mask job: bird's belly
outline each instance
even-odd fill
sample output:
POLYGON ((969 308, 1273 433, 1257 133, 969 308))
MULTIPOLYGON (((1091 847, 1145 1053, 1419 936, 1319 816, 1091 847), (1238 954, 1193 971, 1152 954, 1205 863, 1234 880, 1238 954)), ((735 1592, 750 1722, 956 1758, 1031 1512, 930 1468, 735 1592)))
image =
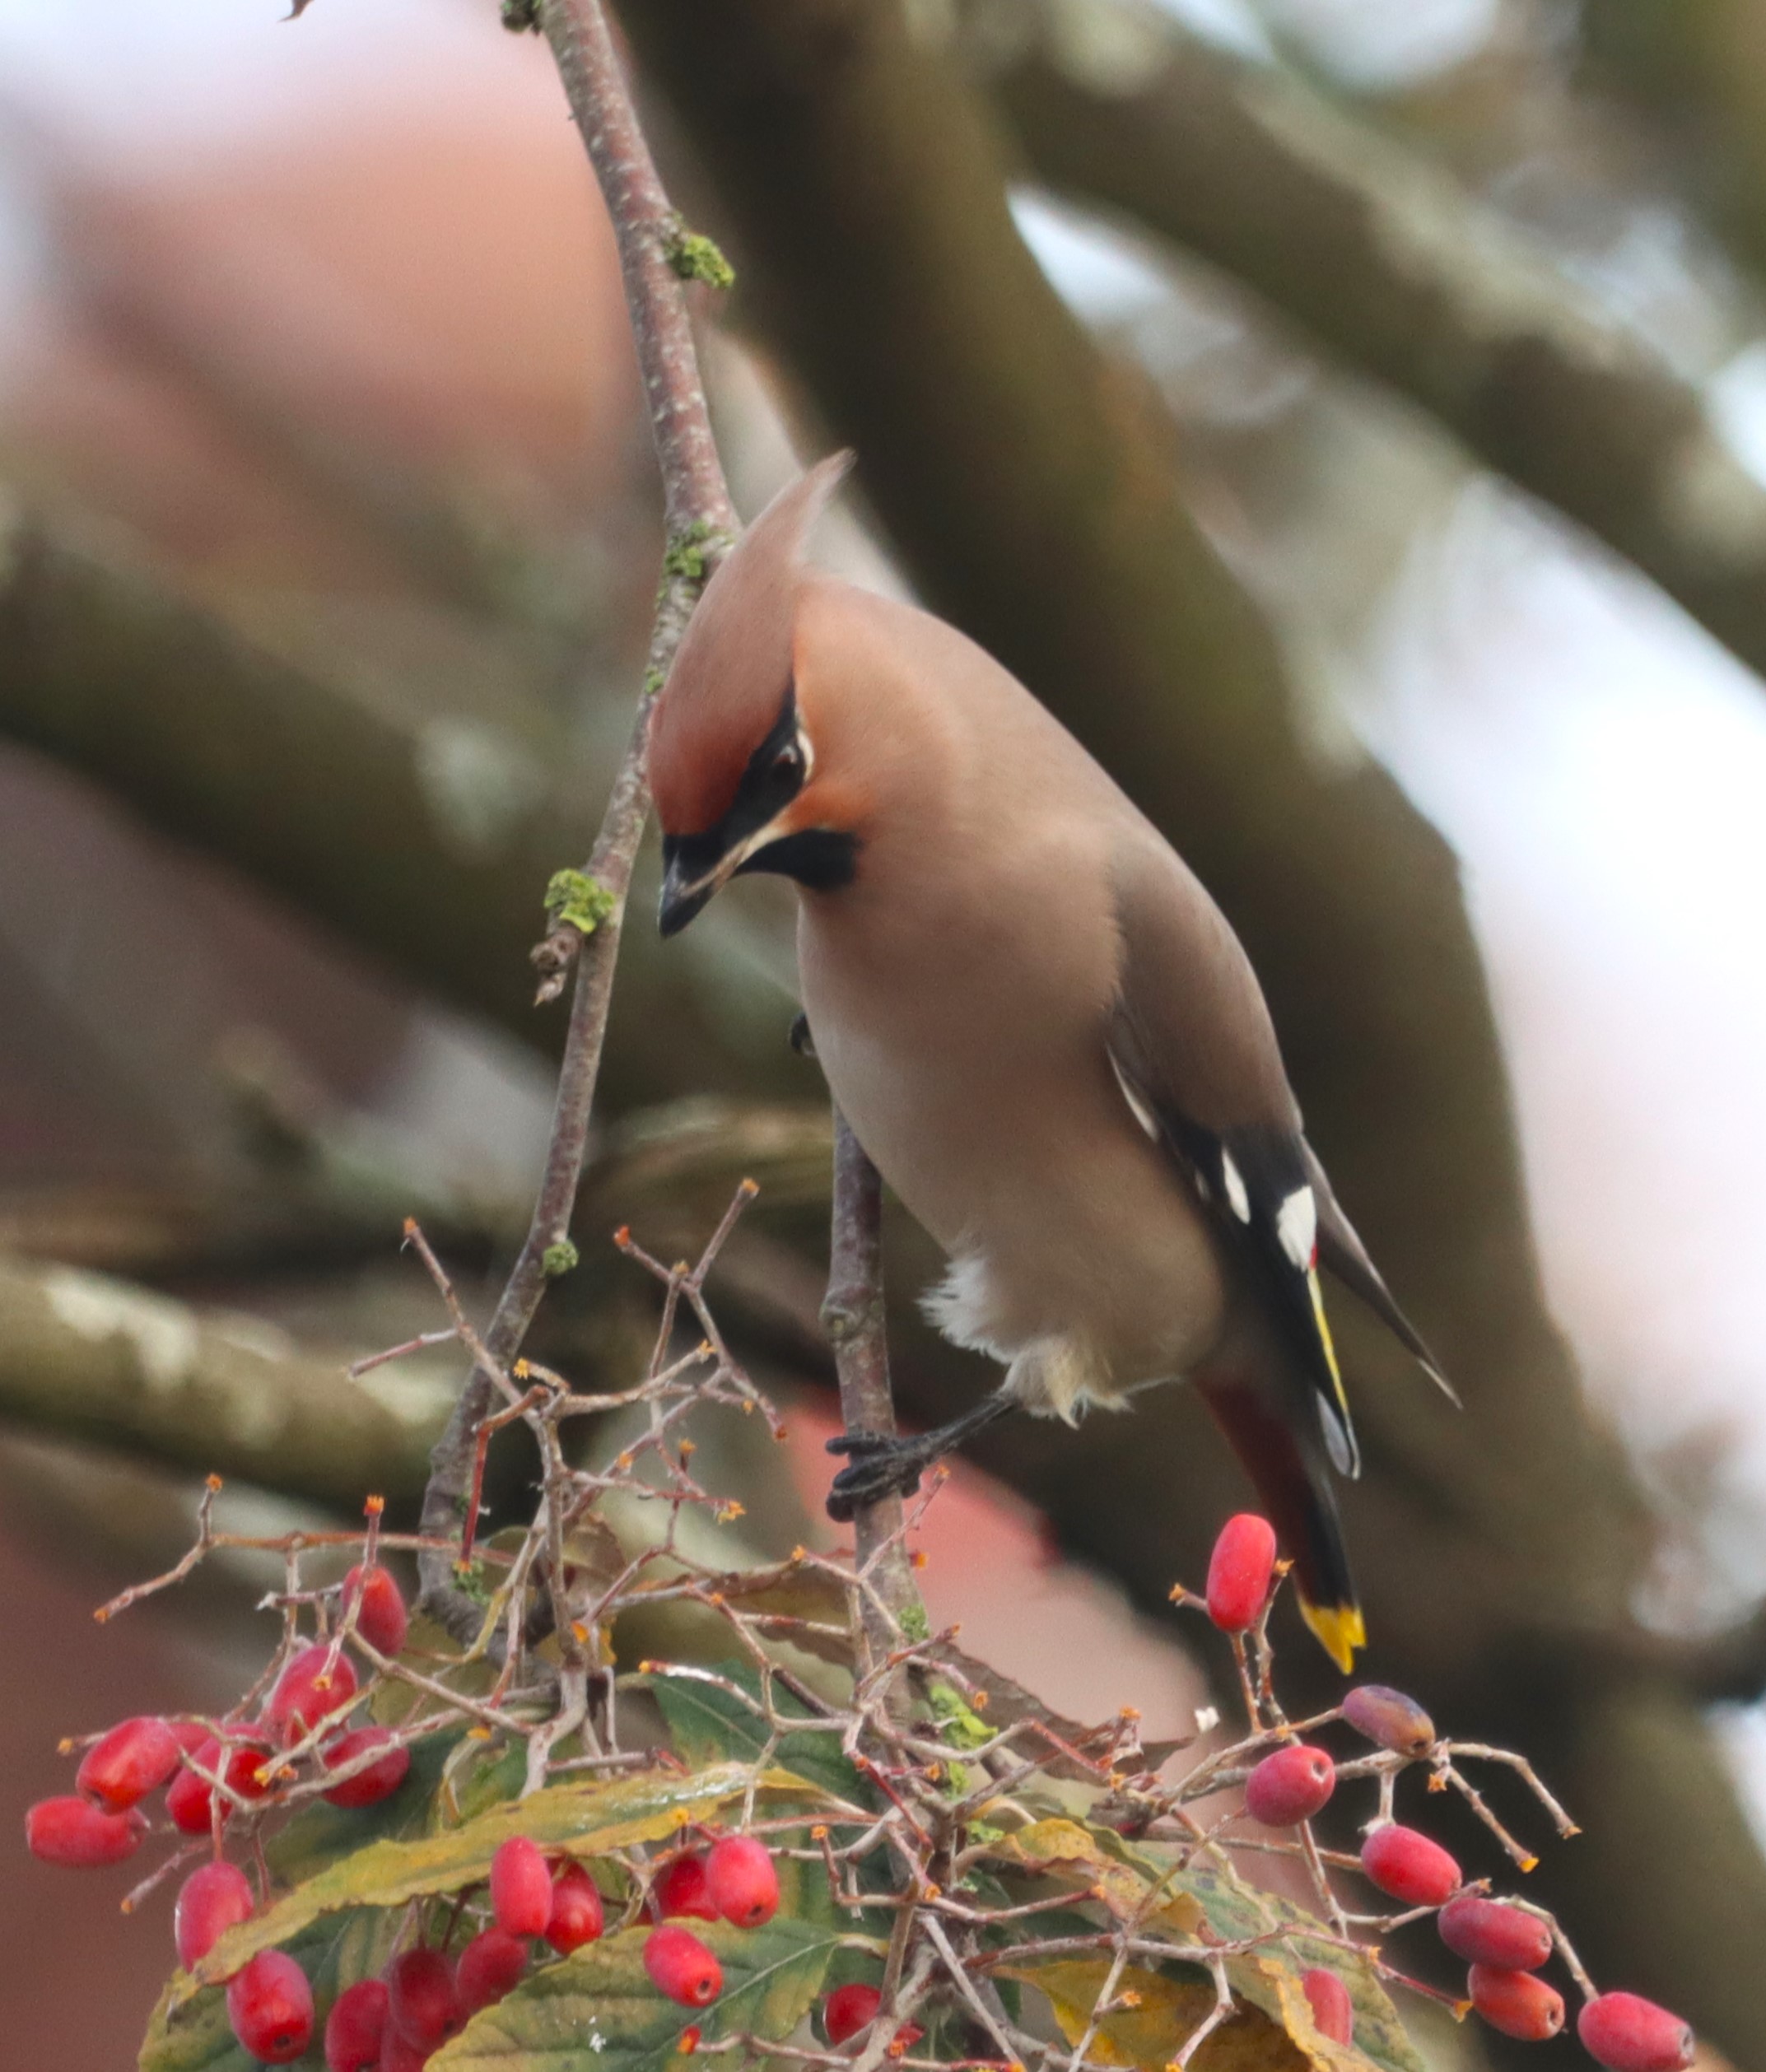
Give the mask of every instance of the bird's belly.
POLYGON ((902 1048, 849 1022, 816 1041, 832 1092, 857 1134, 904 1205, 952 1259, 952 1275, 928 1306, 948 1336, 1005 1360, 1051 1339, 1075 1341, 1098 1375, 1097 1395, 1182 1371, 1198 1362, 1220 1338, 1227 1301, 1215 1242, 1193 1197, 1135 1123, 1102 1062, 1060 1052, 960 1061, 945 1047, 929 1053, 902 1048))

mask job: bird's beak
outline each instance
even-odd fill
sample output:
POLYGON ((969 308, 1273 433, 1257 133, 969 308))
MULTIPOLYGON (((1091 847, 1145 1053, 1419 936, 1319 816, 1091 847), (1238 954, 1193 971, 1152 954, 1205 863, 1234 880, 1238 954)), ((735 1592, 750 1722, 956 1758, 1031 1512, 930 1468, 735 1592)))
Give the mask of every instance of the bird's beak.
POLYGON ((739 842, 707 865, 702 853, 694 853, 703 837, 664 840, 664 873, 659 910, 659 925, 661 936, 668 938, 687 926, 756 850, 763 845, 771 831, 762 829, 739 842))
POLYGON ((686 927, 712 898, 721 882, 715 872, 694 878, 678 859, 669 864, 664 874, 659 911, 659 926, 661 937, 670 938, 686 927))

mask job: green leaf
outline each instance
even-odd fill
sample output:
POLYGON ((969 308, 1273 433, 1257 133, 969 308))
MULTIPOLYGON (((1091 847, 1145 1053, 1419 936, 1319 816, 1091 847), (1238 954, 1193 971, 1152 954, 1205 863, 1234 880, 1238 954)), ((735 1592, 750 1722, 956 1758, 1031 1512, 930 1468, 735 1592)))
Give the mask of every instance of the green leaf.
POLYGON ((611 1783, 559 1786, 494 1808, 451 1830, 412 1841, 381 1840, 333 1863, 263 1913, 229 1930, 198 1967, 194 1977, 174 1981, 171 2005, 187 2000, 198 1986, 222 1981, 261 1949, 283 1944, 320 1915, 350 1907, 393 1907, 417 1896, 454 1891, 487 1877, 491 1857, 502 1842, 517 1834, 578 1856, 594 1855, 669 1835, 685 1822, 701 1820, 745 1790, 753 1772, 748 1767, 726 1763, 692 1776, 656 1770, 611 1783))
POLYGON ((411 1745, 411 1766, 404 1781, 392 1795, 370 1808, 350 1809, 315 1802, 298 1813, 265 1846, 271 1869, 279 1883, 296 1885, 310 1879, 340 1858, 353 1855, 370 1842, 384 1838, 403 1839, 425 1832, 445 1765, 462 1740, 458 1730, 426 1737, 411 1745))
POLYGON ((812 2007, 845 1932, 780 1915, 757 1930, 739 1930, 724 1923, 694 1923, 694 1930, 718 1957, 725 1972, 725 1991, 711 2008, 697 2014, 664 1998, 650 1983, 641 1963, 647 1930, 631 1929, 577 1952, 562 1963, 534 1975, 510 1996, 479 2014, 430 2061, 432 2072, 660 2072, 677 2057, 683 2029, 697 2025, 706 2042, 743 2031, 776 2041, 786 2037, 812 2007))
MULTIPOLYGON (((759 1761, 766 1748, 768 1730, 761 1716, 729 1692, 701 1679, 673 1674, 659 1667, 648 1679, 678 1754, 692 1768, 718 1760, 759 1761)), ((770 1759, 832 1796, 869 1809, 878 1805, 876 1796, 840 1748, 838 1732, 820 1730, 785 1734, 770 1759)), ((759 1700, 759 1675, 747 1664, 720 1664, 718 1674, 759 1700)), ((774 1711, 788 1718, 809 1718, 808 1710, 776 1680, 772 1688, 774 1711)))
MULTIPOLYGON (((298 2065, 323 2072, 323 2022, 337 1995, 347 1986, 379 1974, 389 1958, 400 1916, 373 1909, 335 1913, 310 1925, 287 1944, 314 1984, 317 2018, 313 2046, 298 2065)), ((230 2030, 222 1990, 212 1987, 179 2008, 175 1999, 175 1978, 166 1988, 153 2015, 138 2059, 139 2072, 255 2072, 257 2061, 239 2046, 230 2030)))

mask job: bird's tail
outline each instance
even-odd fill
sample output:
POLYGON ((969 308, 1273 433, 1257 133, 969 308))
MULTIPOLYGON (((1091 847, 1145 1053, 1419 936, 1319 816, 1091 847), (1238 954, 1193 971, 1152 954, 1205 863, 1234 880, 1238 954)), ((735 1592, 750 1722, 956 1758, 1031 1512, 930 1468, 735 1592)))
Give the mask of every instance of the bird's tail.
POLYGON ((1355 1649, 1366 1645, 1365 1625, 1349 1570, 1336 1503, 1324 1460, 1312 1459, 1279 1410, 1252 1382, 1223 1377, 1197 1376, 1197 1386, 1256 1489, 1284 1549, 1291 1558, 1301 1610, 1310 1629, 1343 1674, 1353 1673, 1355 1649))

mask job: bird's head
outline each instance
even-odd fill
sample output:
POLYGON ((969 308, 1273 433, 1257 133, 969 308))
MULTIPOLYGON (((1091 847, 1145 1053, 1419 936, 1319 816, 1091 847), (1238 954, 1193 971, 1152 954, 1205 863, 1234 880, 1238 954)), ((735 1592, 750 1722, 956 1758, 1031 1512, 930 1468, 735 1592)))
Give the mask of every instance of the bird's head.
POLYGON ((800 575, 798 556, 804 533, 846 471, 852 457, 845 452, 826 459, 781 492, 748 528, 715 570, 692 618, 650 719, 649 777, 663 836, 665 871, 659 922, 664 937, 686 926, 730 878, 743 872, 774 871, 822 890, 847 882, 853 872, 857 839, 839 811, 837 791, 821 769, 793 667, 800 575))

